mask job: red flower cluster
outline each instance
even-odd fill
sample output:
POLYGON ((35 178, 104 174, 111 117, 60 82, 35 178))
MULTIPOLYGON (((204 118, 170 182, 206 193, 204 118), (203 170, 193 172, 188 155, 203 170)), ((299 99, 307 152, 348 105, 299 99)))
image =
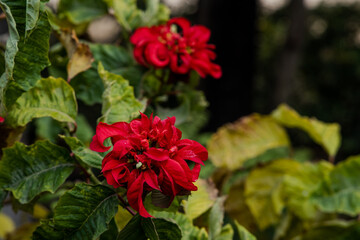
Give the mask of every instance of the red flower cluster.
POLYGON ((151 65, 157 68, 162 68, 168 66, 175 73, 182 74, 186 74, 192 69, 198 72, 201 77, 204 77, 208 74, 216 78, 220 78, 222 74, 220 66, 211 62, 217 57, 213 50, 215 46, 207 43, 210 37, 210 29, 200 25, 190 26, 190 22, 184 18, 173 18, 163 25, 148 27, 144 27, 138 28, 130 38, 131 43, 135 45, 134 52, 135 59, 142 65, 151 65), (174 30, 176 26, 178 30, 174 30))
POLYGON ((102 171, 108 183, 116 188, 119 187, 127 187, 127 195, 128 201, 131 207, 138 211, 141 216, 146 217, 151 217, 144 207, 143 200, 147 193, 155 189, 159 191, 170 198, 169 205, 176 195, 182 195, 187 194, 191 191, 197 190, 197 187, 193 184, 198 178, 201 166, 208 157, 208 152, 202 145, 195 141, 186 139, 181 139, 182 132, 174 126, 175 121, 175 117, 169 118, 162 120, 158 117, 149 117, 141 113, 141 119, 134 120, 129 123, 124 122, 120 122, 109 125, 105 123, 99 123, 96 129, 96 133, 90 145, 91 149, 98 152, 104 152, 109 150, 111 146, 104 146, 104 140, 110 137, 113 145, 112 151, 107 154, 103 160, 102 165, 102 171), (191 170, 185 160, 194 162, 195 166, 191 170))

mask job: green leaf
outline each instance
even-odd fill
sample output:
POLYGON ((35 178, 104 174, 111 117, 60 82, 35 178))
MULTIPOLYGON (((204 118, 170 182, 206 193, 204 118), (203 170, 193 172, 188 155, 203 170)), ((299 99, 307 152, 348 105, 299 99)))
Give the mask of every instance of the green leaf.
POLYGON ((102 116, 99 121, 104 122, 110 124, 117 122, 124 121, 128 122, 139 115, 139 111, 143 110, 144 107, 142 103, 137 100, 134 95, 133 87, 129 86, 129 82, 122 77, 122 76, 111 73, 105 70, 100 62, 98 68, 99 74, 103 81, 105 88, 103 95, 103 99, 102 116))
POLYGON ((193 192, 192 193, 188 198, 188 199, 184 204, 184 208, 185 214, 188 218, 192 220, 198 217, 204 213, 213 206, 215 202, 217 197, 218 191, 215 187, 214 183, 205 180, 199 179, 195 184, 198 188, 198 190, 193 192))
POLYGON ((61 230, 65 233, 65 239, 74 239, 85 240, 89 239, 94 240, 98 238, 101 234, 107 230, 109 222, 115 215, 117 211, 118 201, 116 193, 110 188, 100 185, 93 186, 81 183, 76 185, 75 187, 67 192, 61 197, 54 210, 54 220, 55 228, 61 230))
POLYGON ((340 126, 335 123, 328 124, 320 121, 314 118, 302 117, 295 111, 288 106, 283 104, 271 113, 271 116, 279 123, 287 127, 295 128, 299 128, 308 133, 311 138, 325 149, 330 156, 334 157, 339 149, 341 140, 340 131, 340 126))
POLYGON ((102 163, 102 157, 97 153, 93 151, 88 148, 78 139, 74 137, 73 137, 59 136, 64 139, 66 143, 74 154, 77 157, 83 162, 89 166, 92 167, 96 168, 101 169, 102 163))
POLYGON ((102 96, 104 89, 102 81, 97 71, 98 63, 101 62, 106 70, 116 74, 122 75, 125 79, 129 80, 130 85, 136 87, 139 83, 142 76, 142 69, 138 67, 135 67, 135 63, 131 55, 124 48, 107 44, 89 44, 92 53, 95 60, 93 63, 91 68, 72 79, 70 84, 74 87, 77 97, 89 105, 96 103, 102 103, 102 96))
POLYGON ((127 239, 128 240, 147 240, 147 238, 143 229, 141 225, 141 217, 138 213, 137 215, 135 215, 125 227, 125 228, 120 231, 116 239, 117 240, 127 239))
POLYGON ((18 142, 12 147, 4 149, 4 154, 2 160, 0 163, 0 188, 1 188, 11 191, 16 199, 19 199, 20 203, 28 203, 36 196, 41 193, 47 191, 54 193, 72 172, 74 168, 74 163, 70 157, 69 152, 65 149, 55 145, 47 141, 38 141, 35 144, 28 146, 18 142))
MULTIPOLYGON (((14 59, 15 62, 13 70, 7 78, 14 80, 9 82, 6 92, 6 104, 9 108, 22 93, 27 91, 35 85, 41 78, 41 71, 50 64, 48 57, 50 32, 51 30, 46 11, 40 11, 38 20, 35 27, 31 30, 31 34, 28 34, 25 39, 24 34, 19 30, 20 38, 18 45, 18 50, 14 59)), ((18 30, 23 26, 21 20, 22 16, 18 16, 19 20, 17 23, 18 30)), ((15 51, 11 49, 6 49, 6 51, 15 51)), ((25 14, 25 12, 21 14, 25 14)))
POLYGON ((68 19, 72 23, 76 25, 89 22, 97 18, 107 14, 107 5, 103 1, 95 0, 61 0, 58 7, 58 14, 61 19, 68 19))
POLYGON ((78 114, 76 118, 77 128, 76 133, 76 137, 81 141, 87 145, 89 145, 92 140, 92 138, 95 134, 94 131, 88 122, 85 116, 81 114, 78 114))
POLYGON ((119 230, 122 230, 129 222, 132 219, 133 215, 129 213, 130 212, 123 207, 122 206, 118 206, 118 210, 114 218, 116 225, 119 230))
POLYGON ((201 240, 206 240, 208 239, 208 235, 205 229, 206 228, 199 228, 193 225, 192 221, 183 214, 179 213, 165 212, 164 211, 160 212, 152 212, 154 211, 150 212, 154 217, 159 218, 167 219, 171 221, 173 221, 180 227, 182 234, 182 240, 194 240, 192 239, 201 240))
POLYGON ((235 220, 236 231, 238 236, 240 240, 256 240, 256 237, 251 234, 248 230, 241 225, 235 220))
POLYGON ((291 174, 297 171, 302 165, 296 161, 285 159, 281 159, 272 162, 268 165, 262 168, 254 169, 249 175, 245 183, 245 192, 246 202, 260 229, 264 229, 269 226, 278 223, 286 201, 283 198, 284 179, 287 174, 291 174))
POLYGON ((181 231, 179 227, 176 223, 159 218, 154 219, 150 218, 142 218, 141 221, 141 225, 144 231, 146 236, 151 240, 181 240, 182 236, 181 231))
POLYGON ((109 188, 101 185, 93 186, 81 183, 74 186, 74 188, 66 192, 60 199, 55 208, 54 217, 53 219, 42 221, 41 224, 33 234, 33 240, 45 240, 49 239, 56 240, 61 240, 65 239, 74 240, 96 240, 102 233, 106 231, 111 220, 114 216, 117 210, 118 200, 115 192, 109 188))
POLYGON ((286 133, 284 129, 278 125, 275 121, 268 117, 264 117, 256 114, 241 118, 237 122, 226 125, 222 127, 212 136, 208 145, 209 156, 216 167, 223 167, 231 170, 235 170, 242 167, 245 162, 262 154, 271 149, 281 147, 289 147, 289 141, 286 133))
POLYGON ((0 220, 1 224, 0 225, 0 238, 5 238, 7 234, 8 234, 15 230, 15 224, 12 219, 8 216, 2 213, 0 213, 0 220))
POLYGON ((311 197, 318 189, 322 187, 322 182, 326 179, 328 179, 329 175, 333 168, 333 165, 327 162, 322 161, 318 163, 310 163, 308 162, 302 163, 300 168, 295 172, 291 174, 286 175, 284 181, 284 196, 287 196, 286 204, 289 210, 294 214, 301 219, 306 220, 310 220, 316 218, 318 214, 318 210, 311 197))
MULTIPOLYGON (((206 109, 209 105, 207 101, 203 92, 195 90, 184 84, 178 84, 176 91, 180 91, 179 92, 176 97, 179 104, 177 107, 173 108, 158 106, 156 108, 156 112, 159 117, 163 119, 169 116, 176 116, 176 126, 181 130, 183 134, 183 138, 187 138, 192 139, 196 137, 199 131, 207 121, 207 114, 206 109)), ((164 104, 168 104, 169 99, 165 98, 164 104)))
POLYGON ((54 143, 56 143, 58 136, 63 130, 61 124, 55 120, 50 117, 44 117, 36 119, 35 118, 34 124, 35 122, 36 130, 36 136, 41 139, 45 139, 49 140, 54 143))
POLYGON ((47 117, 51 117, 61 122, 68 122, 75 123, 75 118, 77 114, 77 105, 74 92, 70 85, 60 78, 57 79, 50 77, 46 79, 42 79, 31 89, 27 92, 23 94, 9 110, 9 114, 6 120, 9 125, 14 126, 24 126, 34 118, 47 117))
POLYGON ((209 225, 209 240, 212 240, 219 239, 221 235, 222 231, 222 227, 224 220, 224 203, 227 197, 223 196, 217 199, 213 207, 211 208, 208 219, 209 225))
POLYGON ((104 0, 108 5, 109 7, 113 8, 115 12, 115 16, 120 24, 124 27, 126 31, 131 32, 132 30, 141 26, 149 26, 156 25, 169 19, 170 11, 165 5, 161 4, 159 0, 146 0, 146 7, 145 12, 137 8, 137 0, 126 0, 122 1, 112 0, 104 0))
POLYGON ((359 177, 360 167, 360 156, 354 156, 338 164, 330 173, 329 178, 324 178, 323 183, 325 185, 312 195, 312 199, 321 211, 329 213, 340 213, 347 214, 351 216, 357 216, 360 212, 360 181, 359 177))
POLYGON ((360 224, 357 222, 343 222, 338 221, 336 222, 332 222, 324 223, 319 226, 317 226, 304 233, 300 235, 295 237, 294 239, 298 240, 312 240, 316 239, 337 240, 345 240, 360 239, 360 224))
POLYGON ((9 30, 9 40, 7 41, 5 55, 5 70, 0 79, 0 104, 4 109, 5 101, 5 88, 6 90, 6 103, 9 107, 22 92, 27 90, 37 82, 40 78, 40 72, 45 67, 49 65, 47 54, 49 47, 50 26, 49 26, 46 14, 43 10, 43 3, 38 2, 39 0, 20 1, 0 0, 0 6, 6 16, 9 30), (31 31, 31 34, 25 34, 31 31))

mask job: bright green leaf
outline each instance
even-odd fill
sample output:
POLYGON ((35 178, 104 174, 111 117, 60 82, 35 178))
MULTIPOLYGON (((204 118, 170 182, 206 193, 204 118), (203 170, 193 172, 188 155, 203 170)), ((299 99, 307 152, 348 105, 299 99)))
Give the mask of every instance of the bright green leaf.
POLYGON ((295 111, 286 105, 280 105, 277 109, 272 112, 271 116, 278 122, 283 125, 287 127, 292 127, 299 128, 308 133, 311 138, 317 143, 324 147, 328 154, 333 157, 335 156, 340 146, 341 139, 340 132, 340 126, 335 123, 328 124, 320 121, 314 118, 302 117, 295 111))
POLYGON ((188 199, 184 204, 184 208, 185 214, 188 218, 192 220, 198 217, 212 207, 216 200, 217 195, 219 191, 215 188, 214 184, 205 180, 199 179, 195 184, 198 188, 198 190, 193 192, 192 193, 188 198, 188 199))
POLYGON ((74 137, 69 137, 61 136, 74 154, 77 157, 83 162, 89 166, 92 167, 96 168, 101 169, 102 163, 102 157, 97 153, 93 151, 88 148, 78 139, 74 137))
POLYGON ((128 122, 139 115, 139 111, 143 110, 144 107, 142 103, 135 98, 133 88, 132 86, 129 86, 129 82, 122 77, 122 76, 111 73, 105 70, 100 62, 98 68, 99 74, 103 81, 105 88, 103 95, 103 99, 102 116, 99 121, 104 122, 111 124, 117 122, 124 121, 128 122))
POLYGON ((246 180, 245 185, 245 192, 246 202, 260 229, 264 229, 269 226, 278 223, 285 204, 283 197, 284 179, 286 175, 296 172, 302 165, 296 161, 285 159, 281 159, 272 162, 268 165, 262 168, 258 168, 252 171, 246 180))
POLYGON ((46 141, 38 141, 35 144, 28 146, 18 142, 12 147, 4 149, 4 154, 2 160, 0 163, 0 188, 1 188, 11 191, 16 199, 19 199, 20 203, 28 203, 36 196, 41 193, 47 191, 54 193, 58 188, 66 179, 70 175, 74 168, 74 163, 67 150, 63 148, 46 141))
POLYGON ((223 167, 231 170, 235 170, 242 167, 245 162, 262 154, 271 149, 281 147, 289 147, 289 141, 285 130, 269 117, 263 117, 254 113, 253 115, 241 118, 241 119, 234 123, 223 126, 213 135, 208 145, 209 156, 216 167, 223 167))
POLYGON ((9 114, 6 120, 9 125, 14 126, 24 126, 34 118, 47 117, 51 117, 61 122, 70 122, 75 123, 75 118, 77 114, 77 105, 74 92, 70 85, 64 80, 59 78, 57 79, 50 77, 46 79, 42 79, 31 89, 27 92, 23 94, 9 110, 9 114))

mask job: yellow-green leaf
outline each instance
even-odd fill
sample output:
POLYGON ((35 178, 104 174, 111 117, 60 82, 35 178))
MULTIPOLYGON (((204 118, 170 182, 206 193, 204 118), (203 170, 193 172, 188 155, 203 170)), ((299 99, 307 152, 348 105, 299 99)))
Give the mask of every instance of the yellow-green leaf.
POLYGON ((64 79, 50 77, 49 78, 43 79, 37 82, 35 86, 28 91, 21 95, 9 110, 8 116, 6 119, 7 123, 12 126, 24 126, 34 118, 47 117, 51 117, 58 121, 75 123, 75 119, 77 114, 77 105, 74 92, 72 88, 64 79))
POLYGON ((246 202, 260 229, 264 229, 269 226, 278 223, 285 204, 283 197, 284 179, 286 174, 290 174, 295 172, 302 167, 301 163, 288 159, 281 159, 272 162, 268 165, 262 168, 258 168, 252 171, 246 180, 245 185, 245 192, 246 202))
POLYGON ((185 215, 190 219, 192 220, 198 217, 205 212, 211 207, 213 206, 216 200, 217 194, 218 192, 213 183, 211 183, 201 179, 199 179, 195 184, 198 188, 198 190, 193 192, 192 193, 189 197, 187 201, 185 201, 184 206, 185 215))
POLYGON ((135 98, 134 93, 133 87, 129 85, 129 82, 119 75, 111 73, 105 70, 102 64, 99 62, 98 71, 100 76, 104 83, 105 89, 103 96, 102 116, 99 121, 104 122, 110 124, 117 122, 124 121, 129 121, 138 116, 140 111, 143 110, 144 106, 142 103, 135 98))
POLYGON ((256 157, 271 149, 281 147, 288 147, 290 144, 285 130, 269 117, 260 116, 257 113, 249 116, 241 118, 237 122, 228 124, 222 127, 212 136, 208 146, 209 156, 216 167, 223 167, 234 170, 242 167, 246 160, 256 157))
POLYGON ((283 104, 273 111, 271 115, 277 122, 287 127, 295 128, 299 128, 308 133, 311 138, 325 149, 330 156, 334 157, 339 149, 341 141, 340 130, 339 124, 335 123, 324 123, 314 118, 303 117, 299 115, 296 111, 292 109, 287 105, 283 104))
POLYGON ((15 230, 15 225, 11 218, 6 215, 2 213, 0 213, 0 238, 5 238, 6 234, 10 233, 15 230))

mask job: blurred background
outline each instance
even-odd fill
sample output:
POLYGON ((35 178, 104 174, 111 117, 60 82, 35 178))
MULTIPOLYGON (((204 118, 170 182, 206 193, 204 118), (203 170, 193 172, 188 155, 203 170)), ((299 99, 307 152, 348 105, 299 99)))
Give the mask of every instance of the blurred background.
MULTIPOLYGON (((212 42, 217 46, 217 61, 223 68, 223 76, 220 80, 206 79, 201 83, 210 104, 210 120, 206 130, 214 131, 223 124, 253 112, 267 114, 284 101, 304 115, 313 116, 325 122, 337 122, 341 124, 343 140, 337 159, 341 159, 345 156, 357 154, 360 140, 360 115, 358 111, 360 104, 360 0, 269 0, 247 1, 191 0, 184 1, 176 0, 165 0, 175 15, 185 15, 195 23, 204 24, 212 30, 212 42)), ((308 145, 312 142, 303 134, 295 132, 294 142, 308 145)))

